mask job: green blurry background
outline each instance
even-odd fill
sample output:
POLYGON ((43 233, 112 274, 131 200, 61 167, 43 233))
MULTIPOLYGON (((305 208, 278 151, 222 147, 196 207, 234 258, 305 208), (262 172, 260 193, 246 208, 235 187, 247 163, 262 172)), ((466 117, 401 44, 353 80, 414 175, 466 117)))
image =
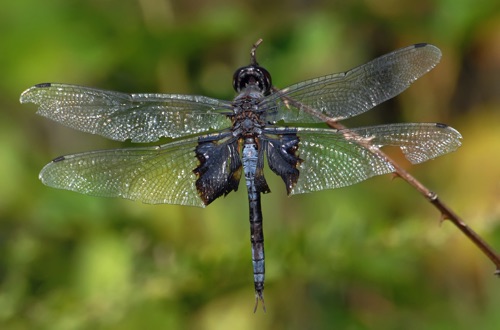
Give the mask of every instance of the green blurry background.
POLYGON ((265 41, 258 50, 259 62, 271 72, 276 86, 283 87, 301 80, 348 69, 393 50, 417 42, 432 42, 444 51, 441 64, 400 96, 347 124, 358 125, 398 122, 447 122, 463 134, 463 147, 458 151, 422 165, 410 166, 397 152, 393 153, 412 173, 435 192, 496 248, 500 250, 500 9, 499 0, 347 1, 180 1, 141 0, 43 1, 4 1, 0 14, 0 329, 178 329, 500 329, 500 282, 492 275, 495 267, 448 221, 439 226, 439 213, 401 180, 392 180, 388 174, 351 187, 288 198, 282 183, 272 173, 267 174, 273 193, 263 197, 266 246, 267 276, 265 293, 267 313, 252 314, 254 299, 250 253, 247 197, 244 187, 204 209, 165 205, 145 205, 131 201, 91 197, 44 187, 36 177, 44 164, 62 154, 128 145, 73 131, 35 115, 35 105, 19 105, 20 92, 40 82, 63 82, 129 92, 189 93, 229 99, 234 96, 231 86, 233 70, 248 63, 250 46, 261 36, 265 41))

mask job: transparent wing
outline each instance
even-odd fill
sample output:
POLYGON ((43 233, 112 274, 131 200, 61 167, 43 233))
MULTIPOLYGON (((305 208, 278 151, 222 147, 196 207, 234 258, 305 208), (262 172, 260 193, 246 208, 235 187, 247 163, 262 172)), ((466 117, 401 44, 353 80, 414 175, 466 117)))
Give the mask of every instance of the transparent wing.
POLYGON ((216 130, 228 127, 232 124, 225 114, 231 111, 231 106, 229 102, 201 96, 166 94, 129 94, 73 85, 47 83, 33 86, 22 93, 20 99, 21 103, 36 103, 39 107, 38 114, 78 130, 100 135, 115 140, 122 141, 130 139, 134 142, 155 142, 161 137, 179 137, 206 131, 212 129, 216 130))
POLYGON ((344 73, 334 74, 298 83, 268 96, 266 100, 267 106, 271 109, 275 108, 275 113, 268 116, 269 121, 282 121, 294 123, 318 122, 322 120, 310 114, 306 109, 308 107, 314 109, 323 115, 339 120, 358 115, 399 94, 409 87, 414 81, 432 69, 440 61, 441 53, 437 47, 429 44, 418 44, 400 49, 375 59, 365 64, 344 73), (303 106, 294 106, 293 101, 300 102, 303 106))
POLYGON ((372 153, 352 139, 346 137, 356 135, 364 139, 368 139, 374 146, 396 146, 400 147, 407 159, 414 163, 420 163, 455 150, 461 145, 460 141, 461 137, 460 133, 451 127, 442 124, 428 123, 412 123, 408 124, 396 124, 341 130, 300 128, 297 134, 300 139, 299 150, 299 156, 303 161, 299 167, 299 179, 290 194, 297 194, 341 187, 351 185, 374 176, 393 172, 394 168, 382 158, 372 153))
POLYGON ((195 148, 198 142, 198 138, 192 138, 155 147, 148 147, 95 151, 60 157, 45 166, 40 173, 40 179, 46 185, 56 188, 70 190, 89 195, 108 197, 120 197, 155 204, 161 203, 187 205, 203 207, 204 205, 195 187, 196 176, 192 171, 197 167, 198 163, 195 153, 195 148))

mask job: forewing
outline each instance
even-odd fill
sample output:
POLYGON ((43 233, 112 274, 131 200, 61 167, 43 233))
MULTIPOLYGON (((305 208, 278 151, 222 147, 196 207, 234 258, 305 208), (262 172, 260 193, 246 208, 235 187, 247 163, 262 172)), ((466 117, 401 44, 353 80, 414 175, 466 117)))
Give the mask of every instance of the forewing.
POLYGON ((277 121, 281 120, 292 123, 318 122, 323 120, 311 113, 312 108, 321 115, 340 120, 355 116, 365 112, 377 105, 399 94, 409 87, 413 82, 433 68, 439 61, 441 57, 441 51, 435 46, 428 44, 416 44, 384 55, 356 68, 346 72, 321 77, 296 84, 270 95, 266 100, 267 107, 275 111, 268 116, 269 121, 277 121))
POLYGON ((34 103, 40 106, 37 113, 74 129, 103 136, 115 140, 122 141, 130 139, 134 142, 155 142, 161 137, 170 137, 174 138, 207 131, 211 129, 218 130, 232 125, 226 114, 231 112, 231 106, 229 102, 201 96, 169 94, 129 94, 73 85, 47 83, 36 85, 23 92, 20 99, 21 103, 34 103))
POLYGON ((298 151, 299 156, 302 160, 299 166, 299 178, 297 183, 293 188, 290 194, 296 194, 335 188, 351 185, 374 176, 393 172, 395 168, 381 157, 371 152, 357 141, 369 142, 375 146, 380 147, 388 145, 398 146, 412 163, 419 163, 439 156, 455 150, 459 147, 461 135, 454 129, 445 125, 419 123, 417 124, 398 124, 377 126, 344 130, 316 129, 300 128, 297 134, 300 140, 298 151))
POLYGON ((197 178, 193 171, 198 166, 198 161, 195 155, 195 148, 198 142, 197 137, 185 140, 169 143, 162 146, 94 151, 78 154, 60 157, 45 166, 40 173, 40 178, 43 183, 51 187, 70 190, 89 195, 108 197, 120 197, 152 204, 157 204, 161 203, 187 205, 203 207, 204 203, 198 194, 195 184, 197 178))

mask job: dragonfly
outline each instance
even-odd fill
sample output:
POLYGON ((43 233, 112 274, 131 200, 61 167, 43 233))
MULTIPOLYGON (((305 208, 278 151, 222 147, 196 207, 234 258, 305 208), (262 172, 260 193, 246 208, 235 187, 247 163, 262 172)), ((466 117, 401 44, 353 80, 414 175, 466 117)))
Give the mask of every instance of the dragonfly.
POLYGON ((264 298, 265 262, 261 194, 270 193, 264 174, 265 159, 270 170, 283 180, 288 195, 292 195, 348 186, 375 176, 395 172, 393 165, 377 153, 371 153, 366 143, 374 147, 397 146, 411 163, 417 164, 456 150, 461 145, 459 132, 450 126, 438 123, 400 123, 344 129, 310 127, 312 123, 320 123, 326 120, 338 121, 359 115, 406 90, 414 81, 429 71, 441 60, 441 50, 431 44, 419 43, 394 51, 348 71, 303 81, 282 89, 273 87, 270 73, 258 63, 255 55, 260 39, 251 49, 250 64, 236 70, 233 77, 233 86, 237 96, 231 101, 196 95, 168 94, 130 94, 61 83, 42 83, 25 90, 20 97, 20 103, 35 103, 38 107, 38 114, 77 130, 99 135, 114 140, 141 143, 155 142, 162 138, 171 138, 166 144, 84 152, 55 158, 40 171, 39 178, 47 186, 97 196, 120 197, 152 204, 172 204, 205 207, 221 196, 237 191, 241 177, 245 178, 249 207, 250 235, 255 295, 254 313, 260 301, 265 312, 264 298))

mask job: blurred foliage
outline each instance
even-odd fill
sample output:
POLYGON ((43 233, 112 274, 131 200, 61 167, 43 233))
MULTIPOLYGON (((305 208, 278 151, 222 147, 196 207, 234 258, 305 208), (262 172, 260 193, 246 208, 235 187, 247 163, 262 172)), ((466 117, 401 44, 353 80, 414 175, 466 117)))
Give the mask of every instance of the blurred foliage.
POLYGON ((71 83, 130 92, 154 92, 199 94, 232 99, 231 81, 233 70, 248 63, 250 46, 261 36, 265 41, 258 50, 259 62, 272 73, 275 85, 280 87, 315 76, 346 70, 397 48, 418 42, 430 42, 441 48, 444 56, 439 66, 398 97, 351 122, 356 125, 398 121, 445 122, 457 128, 465 137, 460 151, 408 169, 437 193, 493 246, 500 250, 500 5, 497 0, 377 1, 180 1, 140 0, 40 1, 26 0, 3 2, 0 14, 0 103, 0 329, 8 329, 302 329, 499 329, 500 282, 491 275, 495 267, 455 228, 447 221, 438 227, 439 213, 402 181, 382 176, 352 187, 287 198, 282 184, 271 173, 267 175, 274 193, 264 196, 267 274, 265 296, 268 313, 253 314, 253 290, 245 188, 203 209, 165 205, 145 205, 129 201, 91 197, 43 187, 36 175, 44 164, 57 155, 107 147, 120 147, 119 143, 73 131, 35 115, 35 107, 18 105, 19 94, 33 84, 47 81, 71 83))

